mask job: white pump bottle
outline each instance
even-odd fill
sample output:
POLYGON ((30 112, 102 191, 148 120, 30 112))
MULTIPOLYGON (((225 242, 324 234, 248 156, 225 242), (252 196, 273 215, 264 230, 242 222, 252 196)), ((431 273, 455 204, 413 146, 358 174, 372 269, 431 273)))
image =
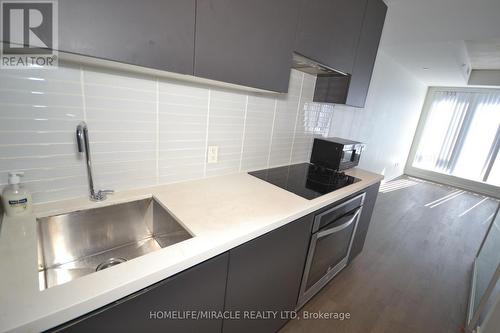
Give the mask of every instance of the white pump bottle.
POLYGON ((26 215, 32 213, 32 198, 30 194, 20 183, 20 178, 24 176, 24 172, 9 172, 9 177, 8 181, 9 185, 5 187, 2 193, 2 202, 6 215, 10 217, 26 215))

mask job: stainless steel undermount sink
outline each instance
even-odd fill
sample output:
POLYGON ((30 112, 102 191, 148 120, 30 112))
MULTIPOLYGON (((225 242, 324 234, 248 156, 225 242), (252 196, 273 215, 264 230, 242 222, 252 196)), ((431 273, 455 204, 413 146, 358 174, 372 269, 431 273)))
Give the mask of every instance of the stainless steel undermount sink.
POLYGON ((58 285, 160 249, 191 238, 191 234, 183 227, 153 198, 146 199, 52 216, 37 219, 38 243, 38 265, 40 290, 58 285))

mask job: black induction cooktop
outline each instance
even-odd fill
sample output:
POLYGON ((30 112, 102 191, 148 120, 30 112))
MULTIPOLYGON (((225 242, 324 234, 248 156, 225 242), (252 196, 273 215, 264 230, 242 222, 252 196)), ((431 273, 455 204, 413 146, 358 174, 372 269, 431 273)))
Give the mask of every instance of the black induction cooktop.
POLYGON ((325 194, 344 187, 359 181, 360 179, 344 174, 346 173, 336 171, 309 163, 301 163, 292 165, 255 171, 249 173, 249 174, 310 200, 325 194))

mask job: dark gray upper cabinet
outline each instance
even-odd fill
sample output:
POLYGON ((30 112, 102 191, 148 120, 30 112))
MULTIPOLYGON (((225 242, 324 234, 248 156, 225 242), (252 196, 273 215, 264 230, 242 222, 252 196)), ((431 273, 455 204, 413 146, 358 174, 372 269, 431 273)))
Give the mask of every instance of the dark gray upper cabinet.
POLYGON ((288 91, 288 86, 299 4, 299 0, 198 0, 196 10, 196 30, 194 72, 195 76, 273 91, 284 92, 288 91))
POLYGON ((223 326, 223 333, 233 333, 276 332, 287 320, 279 317, 267 319, 244 319, 243 311, 289 311, 294 310, 297 300, 311 233, 313 215, 308 215, 236 248, 230 251, 230 255, 225 306, 225 311, 241 311, 242 319, 225 320, 223 326))
POLYGON ((193 74, 195 11, 195 0, 67 0, 59 1, 59 49, 66 52, 110 60, 157 69, 185 74, 193 74))
POLYGON ((367 4, 355 60, 348 92, 346 104, 357 107, 364 107, 367 95, 377 54, 379 44, 384 24, 387 7, 382 0, 368 0, 367 4))
POLYGON ((296 36, 295 51, 300 54, 306 57, 345 73, 352 73, 354 61, 363 19, 364 12, 367 0, 302 0, 302 5, 299 16, 299 23, 296 36))
POLYGON ((314 102, 327 103, 345 104, 347 96, 349 85, 350 80, 350 76, 346 75, 332 74, 319 74, 317 76, 313 100, 314 102))
POLYGON ((149 312, 176 312, 181 316, 183 311, 193 311, 197 312, 206 311, 223 311, 228 261, 228 252, 209 260, 138 292, 75 320, 54 329, 53 331, 82 333, 93 332, 187 332, 207 332, 220 333, 222 329, 222 319, 173 319, 163 318, 159 315, 154 319, 149 312))

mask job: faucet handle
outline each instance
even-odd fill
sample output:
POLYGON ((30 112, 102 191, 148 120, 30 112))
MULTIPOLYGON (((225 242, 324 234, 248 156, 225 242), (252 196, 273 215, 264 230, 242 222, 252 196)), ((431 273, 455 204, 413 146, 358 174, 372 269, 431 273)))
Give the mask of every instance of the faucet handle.
POLYGON ((91 200, 96 201, 102 201, 106 199, 108 194, 113 194, 114 192, 114 190, 99 190, 92 198, 91 196, 91 200))
POLYGON ((112 190, 100 190, 97 192, 101 193, 106 194, 112 194, 116 191, 112 190))

